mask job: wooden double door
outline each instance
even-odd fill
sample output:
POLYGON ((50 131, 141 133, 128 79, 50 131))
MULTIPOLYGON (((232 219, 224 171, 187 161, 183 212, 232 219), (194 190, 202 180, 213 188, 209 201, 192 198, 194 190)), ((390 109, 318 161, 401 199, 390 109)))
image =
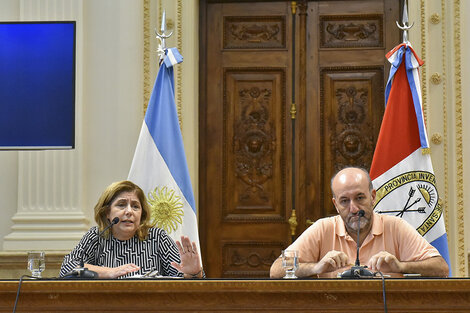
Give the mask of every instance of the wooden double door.
POLYGON ((384 110, 384 86, 390 69, 384 55, 400 42, 400 33, 394 22, 399 20, 400 1, 394 0, 307 1, 232 1, 200 0, 200 133, 199 229, 203 261, 208 277, 268 277, 270 266, 284 248, 318 218, 336 214, 331 201, 330 180, 334 172, 348 164, 369 168, 384 110))

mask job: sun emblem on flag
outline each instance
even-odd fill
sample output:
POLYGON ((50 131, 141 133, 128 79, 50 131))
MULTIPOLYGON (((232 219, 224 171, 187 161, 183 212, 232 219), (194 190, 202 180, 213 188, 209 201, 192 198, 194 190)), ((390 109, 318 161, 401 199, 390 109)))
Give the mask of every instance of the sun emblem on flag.
POLYGON ((184 214, 183 207, 183 203, 180 196, 175 195, 175 190, 165 187, 157 187, 152 191, 149 192, 147 200, 151 208, 151 221, 158 227, 165 230, 168 234, 177 230, 182 223, 184 214))
POLYGON ((425 184, 418 184, 417 187, 424 199, 429 206, 433 206, 433 205, 435 201, 436 194, 433 187, 425 184))
POLYGON ((409 171, 393 177, 377 188, 376 201, 374 211, 380 214, 384 213, 393 215, 403 218, 405 214, 409 223, 414 226, 419 233, 423 236, 435 226, 442 215, 443 207, 443 203, 438 194, 435 182, 435 177, 433 173, 426 171, 409 171), (397 199, 402 202, 394 207, 387 202, 384 207, 380 202, 386 197, 397 199))

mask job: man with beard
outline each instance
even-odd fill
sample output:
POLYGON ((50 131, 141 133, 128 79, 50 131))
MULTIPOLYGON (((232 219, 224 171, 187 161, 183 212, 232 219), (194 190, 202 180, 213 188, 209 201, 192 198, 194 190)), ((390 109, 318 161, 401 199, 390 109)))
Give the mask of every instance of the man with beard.
MULTIPOLYGON (((331 179, 332 200, 339 215, 320 219, 311 226, 292 244, 286 250, 299 250, 299 267, 295 273, 297 277, 307 277, 330 272, 340 272, 350 268, 356 259, 357 244, 357 231, 359 226, 360 265, 366 265, 373 272, 379 271, 383 273, 401 273, 420 274, 427 277, 448 277, 448 266, 437 250, 431 245, 408 223, 402 219, 391 215, 380 215, 373 212, 376 192, 373 188, 368 172, 361 168, 349 167, 341 170, 331 179), (360 210, 365 211, 358 224, 360 210)), ((272 265, 270 271, 271 278, 281 278, 286 273, 282 267, 282 261, 279 257, 272 265)))

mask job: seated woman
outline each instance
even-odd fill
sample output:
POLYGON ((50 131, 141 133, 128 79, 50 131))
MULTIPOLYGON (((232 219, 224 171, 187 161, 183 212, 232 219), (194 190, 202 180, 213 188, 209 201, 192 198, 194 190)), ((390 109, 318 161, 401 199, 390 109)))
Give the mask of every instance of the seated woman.
POLYGON ((83 237, 71 253, 65 256, 61 266, 60 277, 68 276, 75 268, 79 267, 82 259, 86 268, 97 273, 100 278, 124 278, 136 275, 142 275, 151 271, 158 271, 158 275, 167 276, 183 276, 187 278, 202 278, 204 274, 200 262, 199 254, 195 243, 190 241, 188 237, 181 236, 181 242, 174 242, 163 229, 150 226, 150 209, 142 189, 130 181, 120 181, 112 184, 104 191, 94 209, 97 226, 92 227, 83 237), (116 224, 103 232, 112 222, 116 224))

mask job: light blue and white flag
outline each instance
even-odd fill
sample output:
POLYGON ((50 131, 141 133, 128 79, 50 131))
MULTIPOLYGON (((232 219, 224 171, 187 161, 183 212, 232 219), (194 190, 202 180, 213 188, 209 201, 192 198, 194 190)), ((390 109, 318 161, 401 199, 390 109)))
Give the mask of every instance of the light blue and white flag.
POLYGON ((181 235, 187 236, 196 243, 200 253, 196 208, 183 143, 174 97, 174 88, 173 65, 181 63, 183 59, 176 48, 166 49, 166 55, 160 67, 150 99, 138 141, 128 178, 141 187, 146 194, 152 213, 152 220, 156 222, 157 226, 163 229, 175 240, 180 240, 181 235))

